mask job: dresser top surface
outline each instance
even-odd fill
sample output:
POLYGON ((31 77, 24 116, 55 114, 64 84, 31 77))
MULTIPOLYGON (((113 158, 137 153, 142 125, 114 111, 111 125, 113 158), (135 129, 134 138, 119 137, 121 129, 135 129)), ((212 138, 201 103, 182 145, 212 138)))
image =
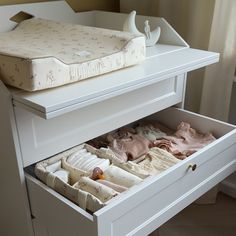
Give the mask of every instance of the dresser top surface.
POLYGON ((158 45, 147 52, 147 59, 143 62, 141 64, 117 71, 71 84, 52 89, 35 92, 28 92, 13 88, 9 88, 13 98, 15 105, 24 107, 34 111, 40 116, 44 118, 51 118, 76 109, 108 99, 157 82, 166 78, 168 78, 200 68, 218 61, 219 57, 219 53, 215 53, 178 46, 162 45, 158 45), (159 52, 154 54, 153 51, 159 52))

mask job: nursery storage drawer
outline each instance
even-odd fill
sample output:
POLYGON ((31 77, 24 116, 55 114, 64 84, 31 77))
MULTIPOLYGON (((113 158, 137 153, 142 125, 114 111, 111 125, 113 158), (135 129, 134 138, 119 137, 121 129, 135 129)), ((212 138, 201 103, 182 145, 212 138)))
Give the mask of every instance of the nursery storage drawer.
POLYGON ((39 229, 48 236, 83 235, 115 236, 134 235, 146 235, 150 233, 196 199, 230 174, 236 170, 236 131, 234 126, 212 119, 176 108, 170 108, 153 115, 146 119, 161 121, 171 128, 175 127, 182 121, 189 122, 193 128, 205 133, 208 131, 212 132, 218 139, 184 160, 158 175, 145 179, 141 184, 134 186, 125 192, 112 199, 109 204, 93 214, 88 213, 39 181, 32 175, 26 174, 27 184, 32 214, 35 218, 39 229))
POLYGON ((46 120, 26 110, 19 107, 15 107, 16 119, 21 147, 23 161, 23 165, 27 166, 39 161, 78 144, 115 129, 161 110, 178 103, 182 101, 183 97, 184 79, 185 75, 181 75, 161 80, 154 84, 146 86, 101 102, 76 110, 54 118, 46 120))

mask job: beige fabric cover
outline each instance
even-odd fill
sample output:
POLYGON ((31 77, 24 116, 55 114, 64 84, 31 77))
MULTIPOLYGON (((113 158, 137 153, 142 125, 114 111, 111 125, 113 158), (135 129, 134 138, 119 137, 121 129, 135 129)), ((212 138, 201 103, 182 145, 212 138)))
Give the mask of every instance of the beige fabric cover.
MULTIPOLYGON (((108 201, 114 197, 120 193, 114 190, 111 186, 107 186, 97 181, 90 179, 91 173, 82 170, 71 165, 67 162, 67 158, 74 153, 82 149, 86 149, 89 153, 95 154, 96 150, 91 145, 83 144, 61 153, 41 162, 37 163, 35 167, 35 173, 37 177, 47 185, 69 199, 77 204, 82 208, 94 212, 98 210, 104 206, 108 201), (69 174, 68 182, 56 176, 57 171, 62 171, 69 174)), ((113 165, 110 165, 104 172, 105 179, 113 184, 118 189, 123 187, 123 189, 131 187, 136 184, 140 183, 142 179, 120 168, 113 165)), ((100 157, 99 155, 96 156, 100 157)))
POLYGON ((98 182, 93 180, 88 177, 82 177, 75 185, 75 187, 90 193, 96 197, 102 202, 104 203, 106 202, 115 196, 118 195, 118 192, 117 192, 111 188, 101 184, 101 183, 98 182))
POLYGON ((101 148, 99 149, 94 149, 94 153, 98 155, 102 158, 106 158, 110 160, 115 165, 125 170, 134 175, 140 177, 138 178, 144 179, 149 176, 150 176, 150 173, 146 170, 145 170, 137 164, 131 161, 123 162, 121 162, 119 158, 117 158, 115 154, 111 149, 107 148, 101 148))
POLYGON ((158 174, 178 163, 180 160, 178 159, 170 153, 162 149, 155 147, 154 147, 149 150, 147 154, 142 156, 136 160, 134 161, 121 162, 120 159, 117 158, 115 154, 111 149, 107 148, 94 149, 94 152, 102 158, 106 158, 110 159, 113 164, 132 174, 137 176, 143 179, 149 176, 158 174))
POLYGON ((164 171, 181 161, 181 160, 178 159, 170 153, 165 150, 156 147, 152 147, 147 154, 143 156, 143 160, 139 160, 141 161, 137 163, 138 166, 152 175, 156 175, 164 171))
MULTIPOLYGON (((57 170, 62 168, 62 164, 61 159, 66 156, 69 155, 75 151, 82 148, 82 146, 78 146, 74 148, 72 148, 72 149, 59 154, 44 161, 37 163, 35 167, 35 173, 38 178, 50 187, 61 194, 69 199, 78 205, 83 209, 86 210, 86 209, 92 212, 94 212, 102 208, 105 205, 100 200, 90 193, 83 190, 79 189, 75 186, 71 185, 71 183, 68 183, 57 177, 54 173, 57 170)), ((71 178, 71 172, 69 177, 71 178)))
MULTIPOLYGON (((75 147, 73 152, 72 152, 68 155, 63 156, 61 160, 62 162, 62 167, 66 170, 68 170, 71 174, 71 181, 73 184, 83 177, 86 176, 91 176, 91 172, 87 172, 68 163, 67 160, 71 154, 75 152, 84 148, 89 152, 90 152, 93 154, 96 154, 93 152, 91 152, 93 149, 90 145, 86 144, 82 144, 82 145, 77 146, 76 150, 75 147)), ((96 156, 100 157, 99 155, 96 156)), ((101 158, 103 158, 102 156, 101 158)))
POLYGON ((118 185, 120 185, 129 188, 135 185, 140 183, 142 180, 142 179, 120 168, 116 166, 112 165, 104 171, 104 173, 105 179, 109 181, 118 185))
POLYGON ((126 32, 117 31, 80 25, 61 23, 43 19, 34 18, 22 22, 13 30, 9 32, 0 33, 0 76, 5 83, 29 91, 40 90, 58 86, 74 82, 126 67, 139 63, 145 59, 145 41, 143 36, 136 36, 126 32))

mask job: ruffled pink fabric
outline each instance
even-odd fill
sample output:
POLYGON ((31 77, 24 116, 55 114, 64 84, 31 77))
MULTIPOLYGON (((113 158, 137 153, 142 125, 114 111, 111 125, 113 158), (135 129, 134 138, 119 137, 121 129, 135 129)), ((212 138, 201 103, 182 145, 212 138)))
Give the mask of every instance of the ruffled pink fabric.
POLYGON ((111 150, 116 154, 119 159, 125 162, 129 160, 134 160, 145 154, 149 151, 150 141, 145 138, 139 135, 127 132, 127 134, 126 136, 121 138, 117 138, 113 139, 110 145, 111 150))
POLYGON ((176 157, 180 159, 184 159, 197 151, 212 142, 216 139, 211 133, 201 134, 199 133, 194 129, 190 127, 190 124, 183 122, 181 122, 179 126, 178 125, 177 130, 173 136, 167 136, 160 140, 156 140, 154 143, 154 146, 164 149, 176 156, 176 157))

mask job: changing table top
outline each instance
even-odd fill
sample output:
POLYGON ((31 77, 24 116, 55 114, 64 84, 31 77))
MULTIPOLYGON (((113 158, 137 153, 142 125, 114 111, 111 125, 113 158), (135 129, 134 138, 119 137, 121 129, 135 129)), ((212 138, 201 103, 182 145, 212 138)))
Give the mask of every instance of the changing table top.
MULTIPOLYGON (((56 88, 35 92, 28 92, 18 89, 8 87, 8 91, 12 94, 14 104, 24 108, 43 118, 47 119, 52 118, 77 109, 135 90, 157 82, 161 80, 176 76, 205 66, 217 62, 220 54, 199 50, 189 48, 187 44, 169 24, 163 18, 142 16, 136 16, 136 23, 139 28, 143 26, 144 20, 148 19, 151 26, 161 26, 161 36, 159 42, 153 47, 148 47, 145 61, 138 65, 127 68, 103 75, 99 76, 99 84, 97 78, 91 78, 86 80, 56 88)), ((84 25, 100 27, 117 30, 121 30, 123 23, 128 14, 95 11, 89 12, 75 13, 65 1, 54 1, 52 2, 47 2, 28 4, 22 4, 0 7, 0 19, 2 23, 0 27, 0 31, 3 32, 14 27, 15 23, 11 22, 9 18, 21 11, 28 13, 36 17, 67 22, 84 24, 84 25), (7 20, 2 16, 9 17, 7 20)))
POLYGON ((155 55, 147 56, 147 59, 139 65, 117 71, 104 75, 99 78, 99 84, 95 77, 87 80, 53 89, 46 90, 32 93, 24 91, 18 89, 10 88, 14 101, 15 105, 24 107, 34 112, 38 115, 44 118, 51 118, 76 109, 113 97, 156 82, 183 73, 217 62, 219 59, 219 54, 205 51, 187 48, 164 45, 157 45, 154 50, 150 48, 151 53, 149 55, 155 50, 160 53, 155 55))

